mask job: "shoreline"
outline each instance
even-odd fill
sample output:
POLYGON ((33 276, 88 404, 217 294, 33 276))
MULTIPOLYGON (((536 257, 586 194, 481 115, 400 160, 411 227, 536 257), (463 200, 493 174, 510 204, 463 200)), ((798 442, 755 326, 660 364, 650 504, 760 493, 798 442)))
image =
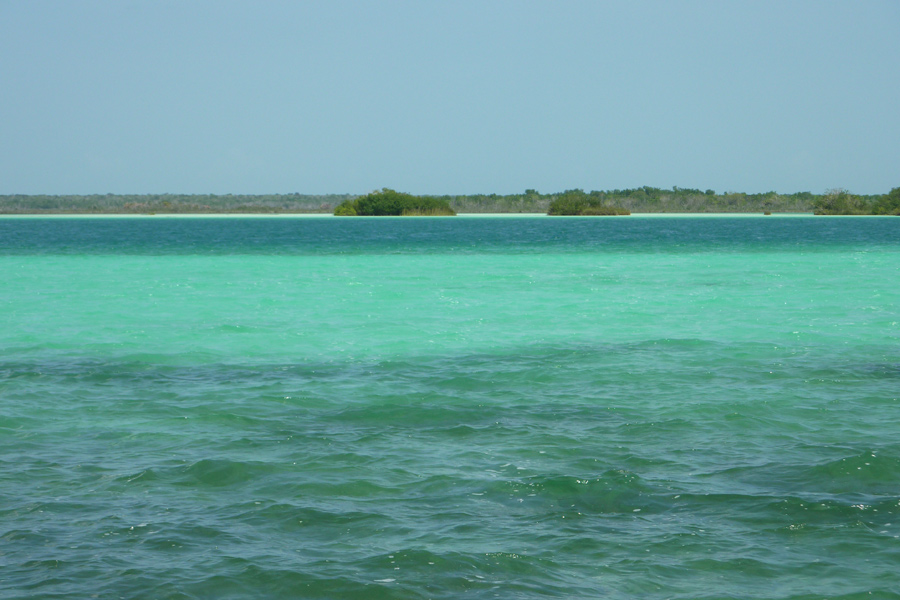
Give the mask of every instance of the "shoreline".
MULTIPOLYGON (((0 219, 172 219, 229 219, 250 218, 273 219, 309 219, 338 218, 342 220, 371 219, 431 219, 440 217, 424 216, 372 216, 336 217, 331 213, 160 213, 154 214, 128 213, 6 213, 0 215, 0 219)), ((815 215, 811 212, 797 213, 774 213, 770 215, 755 212, 751 213, 636 213, 612 217, 618 219, 639 218, 752 218, 798 218, 819 216, 880 217, 893 215, 815 215)), ((548 215, 545 213, 457 213, 456 218, 470 219, 475 218, 521 218, 576 219, 602 219, 611 217, 599 216, 548 215)))

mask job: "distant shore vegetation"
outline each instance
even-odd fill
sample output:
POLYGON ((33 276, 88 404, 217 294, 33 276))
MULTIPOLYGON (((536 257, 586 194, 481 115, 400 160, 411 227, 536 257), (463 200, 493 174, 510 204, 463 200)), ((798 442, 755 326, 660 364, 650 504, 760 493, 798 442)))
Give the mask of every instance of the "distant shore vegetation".
POLYGON ((814 207, 814 214, 819 215, 900 215, 900 187, 893 189, 887 194, 875 198, 855 195, 845 189, 838 189, 832 190, 816 200, 814 207))
POLYGON ((417 196, 385 188, 380 191, 373 192, 358 198, 344 201, 335 208, 334 216, 455 216, 456 213, 445 199, 423 196, 417 196))
POLYGON ((573 189, 562 193, 550 203, 547 213, 549 215, 596 216, 608 216, 631 215, 630 211, 620 206, 614 205, 602 198, 600 192, 593 192, 589 194, 580 189, 573 189))
MULTIPOLYGON (((752 194, 676 187, 664 189, 645 186, 639 188, 598 191, 569 190, 555 193, 541 193, 531 188, 522 193, 505 195, 491 194, 414 196, 388 190, 397 195, 417 198, 416 205, 404 205, 407 214, 436 214, 448 207, 451 213, 515 213, 590 214, 613 209, 636 213, 811 213, 822 215, 900 215, 900 187, 882 195, 860 195, 841 189, 815 194, 808 192, 780 194, 773 191, 759 194, 752 194), (582 212, 569 213, 558 207, 573 207, 582 212)), ((237 214, 258 213, 281 214, 333 214, 340 206, 352 207, 356 214, 365 214, 373 206, 371 197, 385 194, 386 190, 365 195, 351 194, 312 195, 298 194, 236 195, 188 194, 102 195, 0 195, 0 214, 237 214), (363 213, 359 212, 356 202, 370 198, 361 204, 363 213)))
POLYGON ((331 213, 337 204, 357 196, 349 194, 333 195, 307 195, 296 193, 291 194, 238 195, 190 194, 149 194, 41 195, 0 195, 0 213, 7 214, 219 214, 276 213, 298 214, 331 213))

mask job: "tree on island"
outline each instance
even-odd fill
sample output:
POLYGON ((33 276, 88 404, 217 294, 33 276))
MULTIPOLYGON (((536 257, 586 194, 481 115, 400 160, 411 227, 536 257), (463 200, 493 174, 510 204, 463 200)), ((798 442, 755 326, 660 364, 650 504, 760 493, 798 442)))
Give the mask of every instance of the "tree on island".
POLYGON ((893 188, 889 193, 882 196, 878 199, 875 202, 872 209, 873 214, 880 215, 895 215, 900 216, 900 187, 896 188, 893 188))
POLYGON ((872 214, 869 206, 859 197, 842 188, 837 188, 828 191, 814 202, 814 214, 819 215, 859 215, 872 214))
POLYGON ((416 196, 384 188, 383 189, 352 200, 348 200, 335 207, 334 216, 455 216, 456 214, 446 200, 425 196, 416 196))

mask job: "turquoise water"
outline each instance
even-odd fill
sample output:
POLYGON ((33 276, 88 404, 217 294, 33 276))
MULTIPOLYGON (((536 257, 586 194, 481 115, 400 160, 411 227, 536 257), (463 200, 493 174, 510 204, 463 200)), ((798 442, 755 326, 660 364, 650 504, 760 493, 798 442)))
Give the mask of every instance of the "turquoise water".
POLYGON ((645 217, 609 219, 491 217, 442 219, 229 218, 0 218, 0 598, 686 598, 900 598, 900 218, 645 217))

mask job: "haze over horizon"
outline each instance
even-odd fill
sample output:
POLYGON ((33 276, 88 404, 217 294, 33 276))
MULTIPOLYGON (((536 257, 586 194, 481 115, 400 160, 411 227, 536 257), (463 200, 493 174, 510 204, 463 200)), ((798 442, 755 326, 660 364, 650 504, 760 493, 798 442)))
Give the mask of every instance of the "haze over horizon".
POLYGON ((861 3, 812 1, 733 3, 694 0, 682 2, 469 2, 442 3, 341 1, 328 3, 201 1, 191 3, 95 0, 73 3, 0 1, 0 141, 0 194, 189 193, 362 193, 385 186, 417 194, 517 193, 531 187, 545 193, 577 188, 602 190, 643 186, 712 188, 718 192, 816 192, 841 186, 859 194, 880 194, 900 185, 900 74, 900 3, 884 0, 861 3))

